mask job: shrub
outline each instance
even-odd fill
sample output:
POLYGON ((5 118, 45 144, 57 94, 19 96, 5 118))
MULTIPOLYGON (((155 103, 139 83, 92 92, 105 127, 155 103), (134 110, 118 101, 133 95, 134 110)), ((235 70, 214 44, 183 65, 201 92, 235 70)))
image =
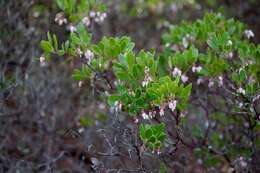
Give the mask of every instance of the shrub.
MULTIPOLYGON (((76 0, 57 0, 57 4, 63 12, 57 14, 55 21, 60 25, 67 24, 70 34, 68 39, 59 45, 57 37, 48 33, 48 39, 41 42, 44 55, 39 59, 44 66, 54 54, 64 57, 71 62, 78 58, 82 63, 80 68, 76 68, 71 76, 78 81, 80 86, 84 82, 88 83, 97 89, 99 94, 105 96, 109 105, 115 109, 114 113, 125 112, 139 127, 140 139, 146 152, 157 152, 161 157, 174 154, 180 145, 184 146, 192 150, 197 159, 211 169, 220 170, 222 163, 228 163, 228 170, 252 170, 251 158, 254 154, 258 152, 260 143, 259 139, 260 117, 259 113, 260 46, 250 42, 250 38, 255 34, 239 21, 232 19, 227 19, 220 14, 209 13, 202 19, 192 23, 184 22, 176 26, 171 26, 167 32, 162 36, 163 44, 163 50, 159 52, 142 50, 138 52, 134 50, 134 44, 129 37, 104 37, 97 43, 92 41, 91 25, 95 22, 102 23, 106 16, 104 4, 90 0, 90 4, 82 0, 76 4, 76 0)), ((161 166, 164 170, 166 166, 171 167, 167 161, 163 160, 165 165, 161 166)))

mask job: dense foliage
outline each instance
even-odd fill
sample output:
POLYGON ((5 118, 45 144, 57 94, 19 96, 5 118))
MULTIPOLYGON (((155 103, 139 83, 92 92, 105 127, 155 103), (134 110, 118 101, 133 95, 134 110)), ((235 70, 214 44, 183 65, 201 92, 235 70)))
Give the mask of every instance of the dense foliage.
POLYGON ((250 157, 257 152, 260 143, 257 133, 259 129, 259 114, 257 107, 260 77, 260 45, 250 44, 250 38, 255 34, 239 21, 232 19, 227 19, 220 14, 209 13, 202 19, 192 23, 184 22, 179 25, 170 26, 169 31, 162 35, 164 47, 162 52, 147 52, 142 50, 138 53, 133 50, 134 44, 129 37, 104 37, 98 44, 91 41, 92 34, 88 32, 94 16, 94 21, 104 13, 106 17, 106 12, 95 11, 104 5, 96 4, 88 4, 83 1, 76 6, 74 1, 58 0, 58 5, 65 12, 62 18, 70 21, 69 27, 74 25, 68 40, 58 46, 57 38, 48 34, 48 40, 41 43, 44 53, 41 62, 45 64, 45 59, 49 59, 52 54, 68 57, 65 59, 80 58, 82 63, 81 68, 75 70, 72 77, 81 83, 88 81, 94 87, 98 88, 108 100, 109 105, 114 107, 116 114, 121 111, 126 112, 133 118, 135 123, 140 124, 140 137, 144 145, 148 150, 155 151, 159 154, 165 143, 167 143, 167 148, 162 151, 166 153, 172 152, 172 148, 177 149, 177 144, 181 143, 194 150, 209 165, 214 165, 217 169, 223 157, 230 165, 231 169, 236 168, 237 158, 241 169, 249 169, 250 157), (204 127, 190 122, 189 118, 193 113, 206 116, 204 127), (174 117, 170 122, 176 125, 167 127, 168 117, 174 117), (185 134, 189 136, 189 142, 184 141, 181 136, 185 134), (105 82, 102 86, 95 81, 99 78, 105 82), (202 107, 205 113, 201 113, 198 107, 202 107), (238 129, 243 133, 236 133, 238 129), (234 142, 239 139, 238 143, 234 142))

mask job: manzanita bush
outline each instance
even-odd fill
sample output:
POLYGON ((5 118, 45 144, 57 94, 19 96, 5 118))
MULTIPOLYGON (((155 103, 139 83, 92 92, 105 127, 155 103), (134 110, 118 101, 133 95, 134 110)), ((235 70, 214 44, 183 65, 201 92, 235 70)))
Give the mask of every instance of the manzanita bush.
MULTIPOLYGON (((60 25, 65 25, 70 32, 69 38, 61 44, 55 34, 48 33, 48 39, 40 42, 44 53, 40 60, 42 66, 46 65, 53 55, 65 57, 66 61, 73 61, 79 59, 82 67, 75 69, 72 75, 74 79, 78 81, 80 86, 86 83, 97 89, 99 94, 107 98, 108 104, 115 109, 114 113, 125 112, 138 125, 139 135, 145 151, 163 155, 167 154, 172 155, 177 151, 179 145, 183 145, 193 151, 200 163, 204 163, 211 169, 219 170, 222 163, 228 163, 228 171, 238 170, 251 171, 254 167, 254 158, 259 156, 260 104, 259 88, 260 84, 260 46, 249 41, 255 34, 242 23, 233 19, 227 19, 220 14, 208 13, 203 18, 192 23, 184 22, 179 25, 170 26, 169 30, 162 36, 163 48, 161 52, 149 51, 142 50, 138 52, 134 49, 135 45, 129 37, 103 37, 98 43, 92 42, 93 32, 93 23, 101 24, 107 15, 105 5, 99 1, 91 0, 57 0, 57 5, 63 11, 56 15, 55 21, 60 25), (201 123, 197 123, 195 119, 200 119, 201 123), (101 85, 97 79, 103 80, 101 85)), ((166 172, 166 167, 172 165, 164 160, 165 167, 160 170, 166 172)))

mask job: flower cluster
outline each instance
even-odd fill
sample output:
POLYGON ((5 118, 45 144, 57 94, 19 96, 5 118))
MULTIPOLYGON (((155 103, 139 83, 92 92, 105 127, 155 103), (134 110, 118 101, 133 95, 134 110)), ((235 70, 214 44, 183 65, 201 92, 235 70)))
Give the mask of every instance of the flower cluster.
POLYGON ((184 73, 183 75, 182 72, 179 68, 175 67, 172 72, 172 76, 175 77, 180 76, 183 83, 186 83, 188 80, 189 79, 188 76, 187 77, 184 73))
POLYGON ((84 53, 84 55, 86 59, 88 64, 91 62, 94 57, 94 53, 92 51, 88 50, 84 53))
POLYGON ((185 49, 188 48, 189 44, 189 42, 190 42, 194 41, 194 37, 189 34, 186 35, 186 36, 182 38, 182 44, 185 49))
POLYGON ((77 29, 73 24, 69 24, 67 27, 67 31, 68 30, 72 33, 77 31, 77 29))
POLYGON ((165 106, 163 105, 162 104, 159 108, 159 114, 160 116, 164 116, 165 112, 165 106))
POLYGON ((66 23, 68 22, 63 12, 59 12, 61 13, 57 13, 55 17, 55 20, 54 20, 57 24, 58 22, 59 27, 60 26, 64 24, 68 24, 66 23))
POLYGON ((182 76, 181 74, 181 79, 183 83, 186 83, 188 80, 189 79, 188 76, 187 76, 183 74, 182 76))
POLYGON ((241 88, 237 89, 237 91, 240 95, 241 94, 245 95, 246 93, 246 92, 243 88, 239 87, 241 88))
POLYGON ((168 106, 171 111, 174 112, 174 110, 175 110, 177 105, 177 101, 176 100, 172 100, 168 102, 168 106))
POLYGON ((252 37, 254 37, 254 32, 253 34, 252 30, 245 30, 244 32, 247 38, 250 39, 252 37))
POLYGON ((179 68, 175 67, 173 71, 172 72, 172 76, 174 77, 181 76, 182 72, 179 68))
POLYGON ((91 19, 92 18, 96 23, 102 23, 107 16, 107 13, 104 12, 104 13, 92 11, 91 10, 89 15, 91 19))
POLYGON ((195 73, 197 72, 198 74, 202 69, 202 67, 200 66, 193 66, 192 68, 192 72, 195 73))
POLYGON ((89 27, 91 23, 89 17, 85 16, 82 20, 82 23, 87 27, 89 27))
POLYGON ((145 72, 145 76, 143 81, 142 82, 142 86, 145 87, 149 84, 150 81, 151 83, 152 79, 149 73, 149 68, 147 67, 145 67, 145 71, 143 72, 145 72))
POLYGON ((141 115, 143 119, 147 120, 152 119, 156 116, 156 111, 152 111, 148 112, 148 114, 144 111, 142 111, 141 115))
POLYGON ((82 50, 79 48, 77 48, 76 51, 77 54, 81 57, 83 54, 82 50))

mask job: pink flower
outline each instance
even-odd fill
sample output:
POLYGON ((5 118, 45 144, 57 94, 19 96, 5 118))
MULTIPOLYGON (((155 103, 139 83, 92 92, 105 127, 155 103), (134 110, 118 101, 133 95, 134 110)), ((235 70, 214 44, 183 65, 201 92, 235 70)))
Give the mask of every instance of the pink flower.
POLYGON ((247 38, 250 39, 252 37, 254 37, 254 32, 253 34, 252 30, 245 30, 244 32, 247 38))
POLYGON ((174 77, 181 76, 182 73, 180 69, 176 67, 175 67, 173 71, 172 72, 172 76, 174 77))
POLYGON ((186 83, 188 81, 188 77, 185 75, 181 75, 181 79, 183 83, 186 83))
POLYGON ((168 105, 172 112, 176 109, 177 103, 177 101, 175 100, 171 100, 168 104, 168 105))
POLYGON ((87 58, 88 63, 90 63, 94 57, 94 53, 92 51, 88 50, 84 53, 86 60, 87 58))
POLYGON ((90 19, 88 17, 84 17, 82 20, 82 22, 87 28, 90 24, 90 19))
POLYGON ((165 107, 160 107, 159 114, 160 116, 164 116, 165 113, 164 108, 165 107))
POLYGON ((142 110, 142 115, 141 113, 142 118, 146 120, 146 119, 150 119, 149 118, 148 114, 143 111, 142 110))

